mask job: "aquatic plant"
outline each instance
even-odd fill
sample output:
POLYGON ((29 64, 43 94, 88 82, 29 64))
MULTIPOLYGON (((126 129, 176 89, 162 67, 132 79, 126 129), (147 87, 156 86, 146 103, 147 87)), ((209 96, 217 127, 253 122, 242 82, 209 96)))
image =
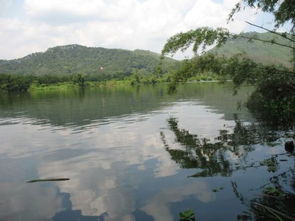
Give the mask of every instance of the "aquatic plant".
POLYGON ((179 213, 179 221, 194 221, 196 220, 194 211, 190 210, 186 210, 184 211, 179 213))

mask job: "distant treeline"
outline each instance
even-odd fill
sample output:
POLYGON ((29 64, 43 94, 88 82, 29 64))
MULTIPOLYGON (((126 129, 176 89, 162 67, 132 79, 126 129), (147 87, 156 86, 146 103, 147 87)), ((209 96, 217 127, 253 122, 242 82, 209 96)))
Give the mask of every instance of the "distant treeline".
POLYGON ((165 72, 161 69, 159 64, 153 72, 149 72, 144 69, 133 69, 127 72, 116 72, 113 74, 107 74, 103 73, 99 74, 89 74, 79 73, 68 75, 70 74, 56 74, 34 75, 6 74, 0 74, 0 91, 13 92, 22 93, 28 91, 32 84, 35 86, 39 87, 63 83, 71 83, 80 87, 85 87, 90 84, 86 82, 104 82, 113 80, 118 81, 126 81, 126 83, 132 86, 161 83, 165 82, 186 81, 203 81, 220 80, 219 77, 211 72, 203 71, 198 72, 200 73, 195 73, 195 59, 185 60, 179 63, 178 67, 173 70, 169 72, 165 72), (185 76, 182 80, 183 74, 185 76))
POLYGON ((0 90, 2 90, 10 92, 24 92, 28 90, 31 85, 31 84, 33 81, 33 77, 31 76, 10 75, 8 74, 1 74, 0 77, 0 90))
POLYGON ((117 73, 113 74, 89 75, 80 74, 66 75, 43 75, 39 76, 31 75, 24 75, 0 74, 0 90, 10 92, 26 92, 34 82, 36 85, 45 85, 43 86, 60 83, 71 82, 80 86, 83 87, 85 86, 85 82, 90 81, 95 82, 99 82, 106 81, 114 79, 118 80, 122 80, 131 75, 131 73, 117 73))

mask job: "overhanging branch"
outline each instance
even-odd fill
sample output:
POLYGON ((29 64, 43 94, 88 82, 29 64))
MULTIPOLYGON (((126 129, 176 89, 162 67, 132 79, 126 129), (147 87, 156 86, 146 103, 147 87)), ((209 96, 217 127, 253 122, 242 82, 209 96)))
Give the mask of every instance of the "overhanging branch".
MULTIPOLYGON (((269 32, 277 35, 283 38, 287 39, 292 42, 295 42, 295 40, 291 38, 288 37, 288 36, 278 32, 274 31, 258 25, 251 23, 247 21, 245 21, 246 23, 252 26, 265 30, 269 32)), ((291 33, 288 34, 292 35, 291 33)))
POLYGON ((248 37, 243 35, 240 35, 236 37, 243 38, 251 40, 261 41, 261 42, 273 44, 288 48, 295 50, 295 47, 288 45, 286 45, 281 43, 275 42, 277 41, 265 40, 253 37, 248 37))

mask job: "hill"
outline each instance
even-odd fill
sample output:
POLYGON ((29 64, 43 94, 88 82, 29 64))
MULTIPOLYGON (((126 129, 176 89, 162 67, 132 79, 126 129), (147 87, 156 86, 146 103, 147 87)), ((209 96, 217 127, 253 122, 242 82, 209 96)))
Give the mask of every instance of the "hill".
MULTIPOLYGON (((268 65, 275 64, 280 64, 290 68, 292 67, 292 63, 290 61, 292 57, 292 53, 291 49, 274 45, 269 44, 254 40, 250 42, 246 39, 240 38, 236 38, 238 39, 231 40, 227 42, 222 46, 218 48, 214 48, 208 52, 214 53, 228 57, 235 55, 239 53, 244 53, 246 57, 247 57, 259 63, 268 65)), ((270 33, 265 33, 249 32, 242 34, 249 37, 253 36, 265 40, 270 40, 274 39, 278 42, 289 45, 290 43, 288 40, 284 39, 279 36, 270 33)))
MULTIPOLYGON (((44 52, 34 53, 19 59, 9 60, 0 60, 0 73, 28 75, 30 74, 39 76, 40 75, 68 75, 80 73, 89 75, 110 74, 128 74, 138 70, 142 73, 150 73, 154 72, 160 60, 160 55, 151 51, 137 50, 132 51, 119 49, 109 49, 98 47, 87 47, 79 45, 67 45, 63 46, 59 46, 51 48, 44 52)), ((168 58, 164 60, 163 70, 166 71, 176 65, 177 61, 173 59, 168 58)))

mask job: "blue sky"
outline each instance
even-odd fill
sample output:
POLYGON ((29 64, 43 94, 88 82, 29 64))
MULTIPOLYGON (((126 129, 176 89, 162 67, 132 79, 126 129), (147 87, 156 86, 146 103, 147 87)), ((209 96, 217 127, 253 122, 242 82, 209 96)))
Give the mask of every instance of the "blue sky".
POLYGON ((131 50, 138 48, 160 52, 166 40, 172 35, 181 31, 185 31, 202 26, 219 27, 227 27, 230 31, 238 33, 242 31, 256 30, 246 25, 244 21, 248 21, 266 25, 271 24, 272 19, 270 15, 260 13, 254 9, 248 9, 239 13, 235 18, 235 22, 226 23, 227 16, 238 0, 123 0, 4 0, 0 0, 0 42, 0 59, 7 59, 18 58, 37 51, 44 51, 48 48, 58 45, 73 44, 79 44, 87 46, 130 49, 131 50))

